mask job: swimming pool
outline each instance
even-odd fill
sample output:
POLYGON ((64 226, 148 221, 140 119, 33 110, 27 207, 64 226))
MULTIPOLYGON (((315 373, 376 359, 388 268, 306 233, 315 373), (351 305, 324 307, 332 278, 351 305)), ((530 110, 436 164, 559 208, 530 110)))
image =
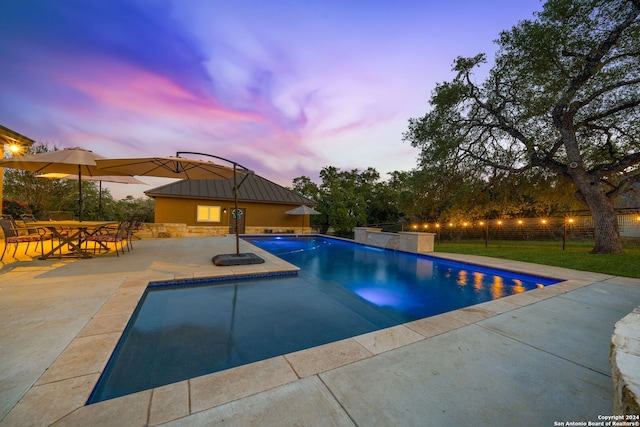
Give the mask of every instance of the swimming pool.
POLYGON ((229 278, 151 283, 142 297, 88 402, 92 403, 171 383, 362 334, 557 282, 551 279, 528 276, 465 264, 438 260, 425 256, 374 248, 336 239, 315 237, 250 237, 246 240, 301 268, 298 274, 284 273, 229 278))

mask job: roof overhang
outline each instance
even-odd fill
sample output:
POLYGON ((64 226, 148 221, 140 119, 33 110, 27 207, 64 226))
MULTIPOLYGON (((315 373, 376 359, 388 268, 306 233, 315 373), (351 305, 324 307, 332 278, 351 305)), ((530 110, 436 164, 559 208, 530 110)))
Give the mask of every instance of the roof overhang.
POLYGON ((35 141, 23 135, 1 125, 0 126, 0 142, 3 144, 11 145, 15 144, 19 146, 28 147, 34 144, 35 141))

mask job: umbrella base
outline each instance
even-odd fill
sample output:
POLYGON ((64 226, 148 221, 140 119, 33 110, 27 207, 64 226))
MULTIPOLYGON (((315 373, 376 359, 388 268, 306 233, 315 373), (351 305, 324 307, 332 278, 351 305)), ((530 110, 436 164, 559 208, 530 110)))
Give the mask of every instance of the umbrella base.
POLYGON ((217 255, 212 258, 212 262, 217 266, 232 266, 239 265, 260 264, 266 262, 262 258, 252 253, 242 253, 238 254, 223 254, 217 255))

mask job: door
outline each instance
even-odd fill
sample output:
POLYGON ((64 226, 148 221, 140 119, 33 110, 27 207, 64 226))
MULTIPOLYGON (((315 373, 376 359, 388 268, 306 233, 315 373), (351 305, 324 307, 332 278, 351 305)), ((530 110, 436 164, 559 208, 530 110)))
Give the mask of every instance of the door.
POLYGON ((245 218, 246 210, 243 208, 237 208, 239 210, 231 209, 231 215, 229 219, 230 223, 229 224, 229 234, 235 234, 236 216, 237 218, 238 230, 238 234, 245 234, 245 218))

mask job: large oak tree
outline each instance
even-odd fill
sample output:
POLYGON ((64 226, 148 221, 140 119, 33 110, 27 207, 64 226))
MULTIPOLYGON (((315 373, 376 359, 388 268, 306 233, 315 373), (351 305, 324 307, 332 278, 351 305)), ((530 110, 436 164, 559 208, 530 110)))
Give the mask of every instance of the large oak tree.
POLYGON ((510 30, 500 34, 495 62, 486 79, 478 84, 473 73, 487 61, 483 54, 470 58, 457 57, 453 69, 457 74, 453 81, 437 84, 430 100, 431 109, 424 117, 410 120, 404 139, 421 148, 421 167, 449 162, 457 167, 461 165, 477 172, 499 170, 509 173, 529 172, 536 169, 563 177, 575 187, 577 198, 590 209, 595 224, 595 253, 619 253, 623 251, 613 201, 640 179, 640 0, 549 0, 533 20, 522 21, 510 30))

